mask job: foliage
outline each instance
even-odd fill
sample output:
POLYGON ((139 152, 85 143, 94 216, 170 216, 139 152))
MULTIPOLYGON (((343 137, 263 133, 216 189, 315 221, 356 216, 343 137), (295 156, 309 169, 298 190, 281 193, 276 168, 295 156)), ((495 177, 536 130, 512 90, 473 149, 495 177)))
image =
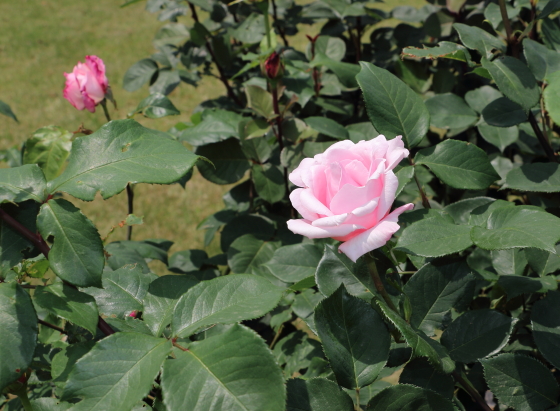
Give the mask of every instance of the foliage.
MULTIPOLYGON (((124 89, 147 91, 126 119, 110 121, 95 132, 72 133, 55 126, 40 128, 21 149, 3 153, 9 168, 0 168, 0 387, 7 396, 6 409, 153 410, 419 410, 488 409, 489 397, 502 409, 543 410, 558 407, 559 323, 560 296, 557 291, 560 189, 558 165, 560 32, 557 3, 436 1, 421 8, 399 7, 387 12, 357 0, 319 0, 302 5, 291 0, 247 2, 148 0, 145 7, 164 23, 153 39, 157 52, 134 63, 123 78, 124 89), (401 135, 410 155, 396 167, 396 207, 412 202, 417 207, 399 217, 400 230, 384 246, 353 261, 338 252, 339 242, 333 239, 308 240, 287 230, 286 220, 297 217, 288 197, 295 187, 287 178, 303 159, 321 153, 339 140, 371 140, 382 132, 389 140, 401 135), (102 239, 92 221, 64 197, 93 201, 98 192, 104 200, 127 189, 131 212, 122 225, 142 223, 132 212, 134 184, 188 184, 194 166, 209 183, 235 185, 223 198, 224 208, 200 223, 207 245, 219 234, 221 253, 210 256, 203 250, 190 249, 167 255, 172 242, 163 238, 112 242, 102 239), (196 87, 204 76, 216 76, 224 85, 224 96, 201 102, 191 117, 165 132, 142 127, 132 117, 141 115, 154 119, 180 114, 171 94, 178 87, 196 87), (290 47, 302 23, 317 29, 304 51, 290 47), (167 267, 167 275, 155 276, 147 263, 156 259, 167 267), (390 17, 400 22, 392 28, 384 24, 390 17)), ((0 102, 0 113, 17 120, 7 103, 0 102)), ((122 6, 139 7, 132 0, 122 6)))

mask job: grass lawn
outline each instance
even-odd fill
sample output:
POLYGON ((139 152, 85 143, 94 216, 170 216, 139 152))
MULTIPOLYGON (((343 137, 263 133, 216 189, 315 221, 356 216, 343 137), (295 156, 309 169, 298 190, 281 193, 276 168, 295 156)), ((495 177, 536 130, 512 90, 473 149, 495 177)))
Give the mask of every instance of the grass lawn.
MULTIPOLYGON (((147 86, 134 93, 126 92, 122 87, 122 77, 131 64, 155 52, 151 42, 156 31, 165 23, 157 21, 156 16, 145 11, 143 2, 121 9, 121 0, 1 0, 0 5, 0 98, 11 106, 21 123, 17 123, 6 117, 0 115, 0 150, 21 143, 35 130, 45 125, 54 124, 74 132, 82 124, 87 128, 95 130, 106 122, 101 109, 93 114, 75 109, 61 96, 64 85, 64 72, 70 72, 75 64, 89 54, 100 56, 106 64, 108 78, 119 107, 117 111, 110 107, 112 118, 124 118, 149 92, 147 86)), ((165 186, 140 185, 136 187, 135 214, 144 216, 144 225, 134 227, 133 239, 164 238, 175 241, 172 251, 202 247, 202 232, 195 230, 196 225, 205 217, 222 208, 221 195, 230 188, 212 184, 202 179, 196 172, 184 191, 179 185, 165 186)), ((221 82, 206 77, 198 89, 182 83, 169 97, 181 111, 182 115, 156 120, 146 119, 139 116, 135 119, 148 127, 166 130, 178 121, 188 120, 193 109, 202 101, 225 94, 221 82)), ((99 198, 90 203, 73 200, 96 225, 102 237, 106 236, 110 229, 126 216, 126 196, 122 193, 105 202, 99 198)), ((306 43, 303 33, 315 34, 319 28, 304 26, 301 35, 291 43, 302 51, 306 43)), ((424 4, 422 0, 396 0, 379 6, 387 10, 398 5, 411 4, 418 6, 424 4)), ((126 230, 117 228, 111 237, 112 240, 123 239, 126 230)), ((213 243, 208 251, 212 254, 218 252, 217 244, 213 243)))

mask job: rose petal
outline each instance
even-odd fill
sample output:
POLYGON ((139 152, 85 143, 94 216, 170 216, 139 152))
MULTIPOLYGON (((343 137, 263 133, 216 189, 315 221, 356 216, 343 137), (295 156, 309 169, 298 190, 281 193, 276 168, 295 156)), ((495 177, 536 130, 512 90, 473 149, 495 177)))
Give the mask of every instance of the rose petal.
POLYGON ((300 197, 302 193, 309 189, 298 188, 291 192, 289 197, 293 207, 295 208, 304 219, 313 220, 318 219, 319 215, 313 211, 309 211, 303 204, 300 197))
POLYGON ((383 189, 380 195, 379 202, 376 213, 378 221, 382 220, 389 211, 395 199, 396 191, 398 187, 398 179, 395 174, 391 170, 384 175, 383 189))
POLYGON ((312 212, 321 215, 326 216, 330 216, 334 215, 332 211, 328 208, 314 196, 310 189, 304 189, 300 194, 300 200, 302 205, 308 212, 312 212))
POLYGON ((380 196, 383 188, 383 179, 372 179, 367 182, 365 186, 361 187, 357 187, 352 185, 347 185, 343 186, 332 200, 329 207, 333 214, 340 214, 353 212, 355 210, 368 204, 371 200, 380 196))
POLYGON ((79 110, 83 110, 85 106, 78 82, 74 73, 64 73, 66 80, 65 87, 63 91, 63 95, 75 108, 79 110))
POLYGON ((314 164, 314 160, 310 158, 304 158, 301 162, 299 166, 290 173, 289 178, 290 181, 297 186, 301 187, 305 187, 305 185, 302 179, 301 175, 303 171, 308 169, 314 164))
MULTIPOLYGON (((343 224, 348 216, 348 214, 343 214, 339 215, 336 215, 327 217, 323 217, 312 221, 312 225, 318 227, 326 228, 329 227, 335 227, 340 225, 343 224)), ((362 227, 360 228, 364 228, 366 227, 362 227)))
POLYGON ((288 229, 297 234, 303 235, 309 238, 332 238, 345 236, 361 228, 354 225, 342 225, 334 227, 331 227, 327 229, 313 226, 309 220, 299 219, 297 220, 288 220, 287 223, 288 229))
POLYGON ((401 160, 409 155, 409 151, 404 148, 404 144, 402 140, 402 136, 398 136, 388 142, 388 147, 386 156, 387 162, 386 166, 387 170, 392 170, 399 164, 401 160))
POLYGON ((352 261, 356 262, 358 258, 368 252, 381 247, 385 244, 400 227, 397 223, 399 215, 406 211, 413 209, 415 204, 406 204, 406 205, 399 207, 372 228, 361 233, 340 245, 339 250, 348 256, 352 261))

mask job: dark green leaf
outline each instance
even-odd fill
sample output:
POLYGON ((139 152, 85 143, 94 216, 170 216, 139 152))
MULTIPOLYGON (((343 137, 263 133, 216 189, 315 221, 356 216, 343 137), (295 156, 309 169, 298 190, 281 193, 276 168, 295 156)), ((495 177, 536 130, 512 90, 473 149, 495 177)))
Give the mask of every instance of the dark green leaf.
POLYGON ((252 109, 259 115, 267 119, 273 117, 274 113, 272 97, 271 93, 264 89, 256 85, 248 85, 245 87, 245 91, 247 98, 247 103, 248 107, 252 109))
POLYGON ((548 76, 560 70, 560 53, 554 50, 552 50, 541 44, 526 37, 523 41, 523 48, 525 57, 529 68, 538 81, 543 81, 548 79, 548 76))
POLYGON ((432 60, 440 58, 443 58, 461 61, 466 63, 470 66, 473 65, 470 54, 464 46, 452 42, 442 41, 437 46, 433 47, 415 48, 417 47, 407 47, 402 50, 402 56, 417 58, 426 58, 432 60))
POLYGON ((430 114, 431 122, 432 126, 445 129, 454 128, 463 128, 470 127, 478 121, 478 116, 475 111, 468 106, 462 98, 452 93, 445 93, 443 94, 438 94, 426 100, 425 104, 430 114))
POLYGON ((550 117, 556 124, 560 124, 560 111, 559 104, 560 100, 558 96, 560 92, 560 72, 555 72, 549 76, 548 81, 548 85, 545 89, 543 94, 545 106, 548 113, 550 117))
POLYGON ((342 284, 335 292, 320 303, 315 310, 315 323, 326 355, 334 372, 338 384, 349 389, 356 389, 373 383, 388 359, 390 344, 390 335, 380 315, 365 302, 348 294, 342 284), (375 338, 370 337, 375 334, 375 338))
POLYGON ((525 255, 525 250, 516 248, 517 249, 501 250, 495 250, 491 251, 492 263, 493 267, 499 275, 514 275, 519 276, 523 275, 524 270, 528 263, 527 259, 525 255))
POLYGON ((54 381, 58 383, 67 381, 69 375, 77 360, 82 357, 94 347, 96 341, 84 341, 86 342, 75 343, 65 347, 53 357, 52 362, 51 373, 54 381))
POLYGON ((60 174, 71 149, 73 133, 56 126, 50 126, 41 128, 34 132, 32 137, 26 141, 23 159, 24 164, 38 164, 43 171, 47 180, 52 180, 60 174))
POLYGON ((532 269, 541 277, 554 272, 560 269, 560 246, 555 246, 556 254, 551 253, 546 251, 533 248, 528 248, 524 250, 529 264, 532 269))
POLYGON ((318 248, 312 244, 296 244, 282 247, 276 250, 272 258, 265 265, 273 274, 284 282, 293 283, 297 282, 314 274, 321 259, 322 255, 318 248))
POLYGON ((172 331, 175 336, 187 337, 203 327, 218 323, 227 324, 260 317, 273 309, 278 303, 282 295, 281 291, 265 279, 253 275, 237 274, 202 282, 188 290, 179 300, 175 308, 172 320, 172 331))
POLYGON ((271 220, 263 216, 255 214, 245 214, 237 217, 228 222, 222 231, 220 244, 222 251, 226 252, 235 239, 246 234, 253 234, 256 238, 267 241, 272 237, 275 231, 275 228, 271 220))
POLYGON ((480 206, 492 203, 495 199, 488 197, 476 197, 462 200, 460 200, 445 207, 444 206, 444 211, 452 217, 456 224, 468 224, 469 218, 473 210, 480 206))
POLYGON ((47 195, 46 190, 46 181, 45 176, 39 166, 34 164, 31 164, 18 167, 0 169, 0 203, 7 202, 13 202, 17 203, 29 200, 33 200, 40 203, 44 201, 47 195))
POLYGON ((147 335, 152 336, 153 334, 144 321, 128 316, 123 319, 110 317, 105 320, 116 332, 132 332, 139 333, 147 335))
POLYGON ((149 96, 141 101, 135 111, 141 113, 146 117, 154 119, 172 115, 178 115, 181 113, 166 96, 160 93, 154 93, 149 96))
POLYGON ((560 8, 560 2, 557 0, 552 0, 546 3, 546 4, 538 16, 539 19, 543 19, 547 17, 551 14, 559 10, 560 8))
POLYGON ((328 136, 341 140, 348 139, 349 137, 348 131, 341 125, 335 121, 331 119, 324 117, 308 117, 304 119, 304 120, 308 126, 317 131, 328 136))
POLYGON ((73 405, 70 403, 62 402, 56 398, 41 397, 43 398, 38 398, 30 401, 34 411, 67 411, 73 405))
POLYGON ((411 149, 420 142, 428 130, 430 120, 428 111, 421 98, 398 78, 386 70, 375 66, 369 63, 362 62, 360 72, 356 77, 364 95, 368 115, 376 130, 383 134, 389 139, 393 138, 398 135, 402 135, 407 148, 411 149))
POLYGON ((73 407, 76 411, 117 409, 121 410, 130 409, 148 393, 152 384, 172 346, 170 341, 138 333, 127 332, 113 334, 98 342, 90 351, 77 361, 70 375, 62 396, 63 400, 82 397, 82 401, 73 407))
POLYGON ((258 43, 262 40, 266 32, 264 26, 264 16, 259 13, 251 13, 248 17, 231 32, 232 36, 238 40, 243 43, 247 43, 251 44, 258 43))
POLYGON ((435 335, 436 330, 442 330, 451 320, 451 308, 456 307, 463 297, 473 292, 472 283, 475 278, 471 272, 472 270, 463 262, 438 266, 427 264, 414 274, 406 284, 403 291, 409 298, 413 308, 410 323, 413 327, 422 330, 429 336, 435 335))
POLYGON ((428 389, 407 385, 402 385, 394 385, 383 390, 373 397, 368 406, 367 411, 456 411, 456 409, 451 401, 428 389))
POLYGON ((239 125, 243 118, 237 113, 224 110, 214 109, 216 110, 205 110, 202 115, 202 121, 193 127, 187 128, 179 133, 178 138, 192 145, 196 146, 214 143, 233 137, 239 137, 239 125))
POLYGON ((483 57, 488 58, 492 57, 495 49, 505 53, 506 49, 506 45, 496 37, 477 27, 459 23, 456 23, 452 25, 456 29, 463 44, 470 49, 477 50, 483 57))
POLYGON ((498 280, 498 285, 505 291, 508 300, 509 300, 523 294, 538 293, 545 293, 551 290, 555 290, 558 288, 558 284, 555 278, 551 276, 545 276, 540 278, 526 277, 508 275, 506 276, 501 276, 498 280))
POLYGON ((264 200, 270 203, 278 202, 284 198, 286 190, 283 172, 273 164, 267 163, 265 164, 253 164, 252 169, 252 177, 257 194, 264 200))
POLYGON ((455 369, 455 365, 444 347, 440 343, 428 337, 420 330, 415 330, 397 313, 388 307, 386 303, 379 299, 374 299, 375 303, 379 306, 384 316, 397 328, 404 338, 406 342, 412 349, 413 353, 413 357, 426 357, 432 366, 438 370, 447 374, 451 373, 455 369))
POLYGON ((531 320, 533 328, 533 338, 540 352, 548 361, 556 367, 560 362, 560 352, 557 347, 560 343, 560 319, 557 314, 560 307, 560 293, 556 292, 549 292, 545 298, 535 303, 531 313, 531 320))
POLYGON ((198 157, 188 150, 179 142, 167 138, 167 134, 146 128, 133 120, 116 120, 106 124, 93 134, 76 139, 73 143, 68 166, 60 176, 49 182, 49 192, 64 191, 82 200, 91 201, 99 190, 104 200, 122 191, 128 183, 170 184, 177 181, 192 168, 198 157))
POLYGON ((502 404, 507 407, 511 407, 518 411, 529 411, 546 409, 557 404, 558 390, 558 385, 551 372, 541 363, 537 360, 524 355, 507 353, 488 359, 480 360, 483 365, 485 378, 489 388, 502 404))
POLYGON ((11 118, 17 122, 18 122, 18 120, 16 116, 13 112, 10 106, 6 103, 0 100, 0 114, 2 114, 11 118))
POLYGON ((168 262, 168 267, 169 271, 182 274, 187 273, 191 271, 196 271, 200 269, 208 258, 207 253, 203 250, 191 249, 193 250, 187 250, 179 251, 170 256, 168 262))
POLYGON ((474 243, 479 247, 490 250, 529 247, 537 248, 555 253, 554 245, 560 240, 560 219, 553 215, 533 206, 499 207, 491 213, 484 227, 474 227, 471 234, 474 243))
POLYGON ((491 62, 484 58, 481 60, 482 66, 489 71, 501 92, 508 98, 519 105, 526 110, 529 110, 539 102, 540 92, 534 76, 526 65, 516 58, 506 56, 495 59, 491 62))
POLYGON ((354 405, 350 396, 343 391, 337 384, 324 378, 314 378, 306 380, 295 378, 287 381, 287 406, 286 411, 324 411, 330 409, 340 411, 354 411, 354 405))
POLYGON ((414 176, 415 170, 413 166, 405 166, 395 173, 398 179, 398 185, 397 189, 395 193, 395 197, 398 197, 407 184, 411 181, 414 176))
POLYGON ((176 359, 165 361, 161 382, 165 404, 169 410, 209 411, 213 410, 244 411, 285 411, 285 387, 281 372, 270 351, 261 338, 254 331, 239 325, 235 325, 224 333, 190 344, 187 351, 176 352, 176 359))
POLYGON ((203 177, 216 184, 230 184, 239 181, 250 167, 250 164, 240 146, 239 141, 233 138, 227 140, 198 147, 196 151, 197 155, 205 157, 213 163, 211 164, 205 161, 198 162, 197 166, 203 177))
POLYGON ((257 238, 251 234, 247 234, 237 238, 228 249, 228 264, 233 273, 250 273, 252 268, 253 267, 257 267, 269 261, 280 244, 273 242, 266 242, 257 238))
POLYGON ((348 88, 356 88, 358 85, 356 81, 356 76, 360 70, 360 65, 337 61, 330 58, 324 54, 319 52, 310 64, 310 66, 323 66, 329 68, 338 78, 343 85, 348 88))
POLYGON ((471 144, 456 140, 447 140, 433 147, 427 148, 418 152, 415 157, 415 164, 419 165, 421 164, 426 165, 445 183, 452 187, 462 189, 484 189, 500 178, 490 163, 487 154, 481 149, 471 144))
POLYGON ((410 384, 415 386, 433 391, 441 395, 445 398, 450 399, 453 397, 453 393, 455 386, 454 381, 444 374, 435 370, 425 358, 417 358, 406 364, 399 378, 399 384, 410 384))
POLYGON ((516 142, 519 136, 519 131, 518 127, 514 126, 510 127, 499 127, 491 126, 485 123, 480 123, 477 128, 480 134, 486 141, 500 149, 501 152, 503 153, 506 147, 516 142))
POLYGON ((158 67, 155 61, 151 59, 142 59, 129 68, 125 74, 123 81, 123 85, 124 89, 130 92, 136 91, 149 81, 158 70, 158 67))
POLYGON ((505 97, 501 97, 492 101, 483 109, 482 114, 485 122, 490 125, 498 127, 510 127, 527 121, 527 115, 525 111, 521 106, 505 97))
POLYGON ((483 86, 474 90, 468 91, 465 95, 465 100, 470 107, 478 113, 482 113, 483 109, 490 103, 495 100, 503 96, 499 91, 494 88, 490 86, 483 86))
POLYGON ((62 283, 56 283, 45 287, 37 287, 34 294, 34 300, 38 305, 54 314, 86 329, 95 335, 98 321, 98 309, 94 298, 69 286, 62 283))
POLYGON ((156 279, 150 283, 148 290, 144 298, 143 305, 143 313, 142 317, 146 324, 155 336, 160 336, 163 331, 171 322, 174 310, 177 302, 181 296, 199 282, 187 276, 177 275, 166 275, 156 279))
POLYGON ((22 372, 26 370, 32 360, 36 345, 37 335, 37 319, 34 308, 28 293, 13 281, 12 283, 0 283, 0 326, 2 330, 0 333, 0 352, 2 352, 2 359, 0 362, 0 389, 4 389, 9 384, 19 377, 22 372))
POLYGON ((507 344, 517 319, 506 316, 494 310, 483 309, 466 312, 451 323, 441 336, 441 343, 447 348, 452 359, 456 361, 467 363, 472 363, 479 359, 493 355, 497 353, 507 344))
POLYGON ((100 313, 109 316, 114 316, 122 318, 134 311, 138 312, 142 310, 142 304, 150 283, 155 277, 155 275, 143 272, 141 267, 137 265, 129 265, 114 271, 104 271, 102 279, 103 289, 91 288, 84 290, 89 294, 93 296, 96 300, 98 307, 100 313))
POLYGON ((43 205, 37 218, 37 227, 43 238, 54 237, 53 244, 48 256, 50 267, 60 278, 77 286, 86 287, 93 286, 97 287, 101 285, 101 275, 105 264, 102 241, 97 230, 91 221, 69 202, 63 199, 52 199, 43 205))

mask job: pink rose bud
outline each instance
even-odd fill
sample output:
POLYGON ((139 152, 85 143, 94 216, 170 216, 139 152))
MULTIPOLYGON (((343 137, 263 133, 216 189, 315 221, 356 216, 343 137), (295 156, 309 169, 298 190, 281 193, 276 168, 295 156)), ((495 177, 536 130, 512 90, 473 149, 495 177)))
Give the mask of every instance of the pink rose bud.
POLYGON ((280 59, 280 54, 273 52, 266 60, 264 64, 266 75, 269 79, 275 79, 283 74, 283 66, 280 59))
POLYGON ((63 96, 78 110, 82 110, 85 108, 91 112, 95 112, 95 106, 101 102, 105 97, 108 87, 108 81, 105 72, 105 67, 103 61, 96 56, 86 56, 86 60, 85 64, 80 62, 76 65, 71 73, 64 73, 66 80, 63 96))
POLYGON ((128 317, 136 318, 136 317, 138 313, 138 311, 134 310, 128 314, 128 317))
POLYGON ((398 185, 398 180, 392 169, 410 153, 404 147, 401 135, 389 141, 382 135, 369 141, 361 141, 356 144, 349 140, 340 141, 329 147, 325 152, 303 160, 300 164, 289 176, 290 181, 299 187, 290 194, 290 199, 295 209, 302 215, 303 219, 288 220, 288 227, 292 232, 311 238, 331 238, 343 242, 338 251, 345 253, 354 262, 361 256, 384 245, 400 227, 397 223, 399 214, 414 208, 413 204, 404 205, 390 213, 398 185))

